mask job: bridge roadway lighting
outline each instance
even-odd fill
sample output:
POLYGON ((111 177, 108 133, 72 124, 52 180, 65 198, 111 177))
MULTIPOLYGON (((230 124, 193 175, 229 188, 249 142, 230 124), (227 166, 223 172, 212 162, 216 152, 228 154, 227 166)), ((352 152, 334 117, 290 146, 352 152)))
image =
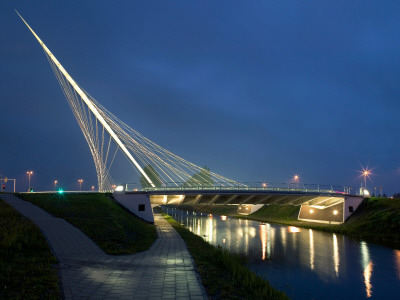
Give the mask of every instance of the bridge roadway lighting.
POLYGON ((83 180, 84 179, 79 179, 78 181, 80 185, 80 190, 81 192, 81 187, 83 180))
POLYGON ((28 171, 26 172, 28 175, 28 193, 30 190, 30 177, 33 173, 33 171, 28 171))

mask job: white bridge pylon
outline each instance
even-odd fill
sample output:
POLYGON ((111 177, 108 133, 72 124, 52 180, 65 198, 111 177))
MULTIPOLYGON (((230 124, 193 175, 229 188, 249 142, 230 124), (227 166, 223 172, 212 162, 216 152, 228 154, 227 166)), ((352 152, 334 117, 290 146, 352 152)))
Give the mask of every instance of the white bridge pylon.
POLYGON ((49 62, 88 144, 94 160, 97 174, 99 191, 110 191, 114 183, 110 173, 111 166, 119 148, 141 176, 141 183, 143 187, 152 188, 167 186, 178 186, 183 185, 188 187, 203 186, 244 187, 244 185, 209 171, 185 160, 154 143, 131 128, 106 109, 77 84, 20 14, 16 12, 43 48, 49 62))

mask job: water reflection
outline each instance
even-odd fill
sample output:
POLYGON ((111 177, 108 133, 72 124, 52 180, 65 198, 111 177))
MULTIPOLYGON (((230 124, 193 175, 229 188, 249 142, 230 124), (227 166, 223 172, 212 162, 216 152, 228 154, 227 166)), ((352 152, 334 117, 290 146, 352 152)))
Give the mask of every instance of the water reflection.
POLYGON ((267 239, 267 234, 266 225, 264 224, 260 224, 260 236, 262 248, 262 260, 265 260, 266 255, 267 239))
POLYGON ((288 231, 291 233, 295 233, 300 232, 300 228, 293 226, 288 226, 288 231))
POLYGON ((363 240, 360 244, 361 250, 362 266, 364 270, 363 272, 366 294, 367 298, 371 297, 372 295, 372 286, 371 279, 373 268, 373 264, 372 260, 370 260, 369 250, 367 244, 363 240))
POLYGON ((286 252, 286 228, 282 226, 280 229, 281 240, 283 248, 283 252, 286 252))
POLYGON ((212 243, 213 239, 213 219, 211 214, 210 214, 208 219, 207 220, 207 234, 208 242, 211 243, 212 243))
POLYGON ((314 267, 314 241, 313 232, 310 228, 309 231, 309 244, 310 260, 310 267, 313 271, 314 267))
POLYGON ((363 299, 367 298, 382 299, 387 299, 388 294, 393 296, 400 293, 400 251, 376 246, 348 239, 342 235, 322 232, 314 230, 270 224, 266 224, 253 221, 233 219, 221 216, 179 211, 169 211, 173 217, 212 244, 219 245, 232 252, 246 254, 249 258, 249 267, 259 275, 267 279, 276 287, 284 291, 293 299, 363 299))
POLYGON ((334 265, 336 276, 337 278, 339 275, 339 254, 338 243, 336 234, 333 234, 333 251, 334 265))
POLYGON ((266 249, 267 255, 267 259, 270 259, 271 255, 271 240, 273 237, 271 231, 271 226, 270 224, 266 224, 267 230, 267 245, 266 249))
POLYGON ((394 250, 395 261, 397 272, 397 276, 399 280, 400 278, 400 251, 398 250, 394 250))

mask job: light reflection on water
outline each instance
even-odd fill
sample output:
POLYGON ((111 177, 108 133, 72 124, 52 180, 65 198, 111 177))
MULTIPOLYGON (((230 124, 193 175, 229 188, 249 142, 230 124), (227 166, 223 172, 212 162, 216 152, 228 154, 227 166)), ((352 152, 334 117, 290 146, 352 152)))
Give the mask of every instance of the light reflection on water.
POLYGON ((372 260, 370 260, 369 250, 367 245, 363 240, 360 244, 361 250, 361 263, 364 270, 363 275, 364 275, 364 279, 366 295, 368 298, 372 296, 372 288, 371 279, 373 268, 373 264, 372 260))
POLYGON ((397 276, 399 280, 400 278, 400 250, 394 250, 395 262, 397 270, 397 276))
POLYGON ((232 252, 246 254, 249 258, 249 268, 261 276, 269 280, 272 285, 285 292, 293 299, 367 299, 396 299, 400 292, 400 251, 363 242, 355 241, 341 235, 291 227, 219 216, 188 212, 181 212, 170 209, 166 211, 178 221, 209 242, 227 249, 232 252))

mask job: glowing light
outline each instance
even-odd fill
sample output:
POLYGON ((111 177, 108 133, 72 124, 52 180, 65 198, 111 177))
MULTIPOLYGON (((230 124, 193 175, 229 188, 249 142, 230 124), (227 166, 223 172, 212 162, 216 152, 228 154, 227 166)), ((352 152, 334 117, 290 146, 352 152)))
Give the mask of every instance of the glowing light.
POLYGON ((123 191, 124 191, 124 186, 122 185, 120 185, 116 187, 115 190, 116 191, 120 192, 123 191))
POLYGON ((266 185, 268 184, 264 183, 262 185, 264 188, 268 186, 266 185))
POLYGON ((288 226, 288 231, 291 233, 295 233, 300 232, 300 228, 293 226, 288 226))
POLYGON ((313 209, 310 209, 310 210, 311 215, 314 211, 313 209))
POLYGON ((221 241, 224 243, 226 243, 226 239, 225 238, 221 241))
POLYGON ((227 220, 227 216, 223 215, 222 214, 221 219, 222 221, 226 221, 227 220))
POLYGON ((337 209, 336 211, 335 209, 333 212, 334 215, 337 215, 338 213, 337 209))
MULTIPOLYGON (((367 168, 362 168, 362 169, 361 173, 364 178, 364 185, 363 189, 365 190, 366 188, 366 184, 367 176, 369 179, 370 175, 373 175, 371 171, 373 170, 369 169, 368 170, 368 166, 367 168)), ((369 193, 368 194, 369 196, 369 193)))
POLYGON ((296 188, 298 188, 299 180, 299 175, 296 174, 294 177, 294 179, 296 183, 296 188))

